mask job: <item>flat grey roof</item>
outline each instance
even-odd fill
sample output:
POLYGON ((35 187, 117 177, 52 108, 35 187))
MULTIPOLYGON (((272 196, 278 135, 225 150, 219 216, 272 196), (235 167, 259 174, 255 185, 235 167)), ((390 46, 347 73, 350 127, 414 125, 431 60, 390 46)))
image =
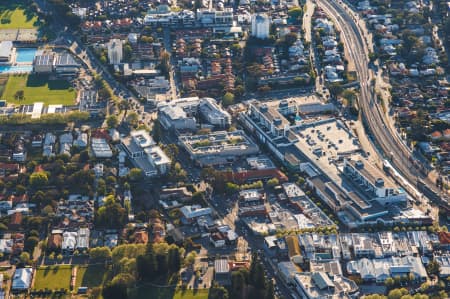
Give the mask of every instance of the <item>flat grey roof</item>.
POLYGON ((346 161, 350 164, 362 174, 368 181, 374 185, 376 185, 377 178, 378 179, 383 179, 385 188, 393 188, 393 189, 397 187, 380 169, 369 163, 365 159, 355 160, 350 160, 350 159, 346 161), (355 163, 362 163, 362 167, 358 167, 355 163))
POLYGON ((53 60, 54 56, 51 54, 48 54, 44 55, 37 55, 35 58, 34 64, 37 65, 51 65, 53 64, 53 60))
POLYGON ((2 41, 4 42, 0 42, 0 57, 7 58, 9 58, 11 54, 13 46, 13 45, 12 41, 2 41))
POLYGON ((56 64, 56 65, 61 66, 71 66, 75 65, 77 66, 79 65, 72 56, 73 55, 67 54, 62 54, 58 56, 57 55, 56 64))
POLYGON ((227 273, 230 271, 227 259, 216 259, 214 265, 216 274, 217 273, 227 273))

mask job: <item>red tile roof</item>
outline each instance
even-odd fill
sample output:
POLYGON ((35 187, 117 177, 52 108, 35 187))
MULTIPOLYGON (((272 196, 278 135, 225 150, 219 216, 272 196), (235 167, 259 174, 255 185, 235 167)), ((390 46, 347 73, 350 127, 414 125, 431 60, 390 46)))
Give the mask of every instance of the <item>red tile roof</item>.
POLYGON ((15 163, 0 163, 0 169, 4 170, 13 171, 18 171, 19 169, 19 164, 15 163))
POLYGON ((449 245, 450 243, 450 233, 448 232, 441 231, 443 232, 439 232, 439 235, 438 233, 440 243, 444 245, 449 245))

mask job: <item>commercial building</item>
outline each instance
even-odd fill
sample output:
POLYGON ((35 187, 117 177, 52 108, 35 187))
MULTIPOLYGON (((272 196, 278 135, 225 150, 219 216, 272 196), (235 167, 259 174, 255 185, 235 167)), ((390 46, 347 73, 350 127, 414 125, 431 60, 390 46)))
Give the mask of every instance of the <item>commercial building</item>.
POLYGON ((91 138, 91 147, 93 155, 97 158, 111 158, 113 154, 111 149, 109 145, 105 139, 101 138, 91 138))
POLYGON ((68 77, 76 75, 79 71, 80 67, 80 63, 76 62, 72 55, 67 53, 57 55, 55 61, 54 68, 56 75, 61 76, 68 76, 68 77))
POLYGON ((427 225, 432 221, 431 217, 414 208, 407 208, 405 204, 408 196, 389 176, 374 165, 370 164, 363 155, 357 138, 344 122, 326 115, 321 117, 302 117, 307 114, 314 114, 323 109, 331 109, 312 100, 289 100, 265 102, 251 101, 247 111, 239 115, 239 119, 245 128, 249 131, 262 143, 283 163, 289 168, 306 173, 308 185, 321 200, 336 213, 342 223, 353 228, 361 225, 374 224, 380 221, 386 224, 407 223, 418 225, 427 225), (394 204, 396 208, 385 208, 394 204))
POLYGON ((222 258, 220 259, 216 259, 214 263, 214 281, 221 285, 229 285, 231 282, 231 276, 230 267, 227 259, 222 258))
POLYGON ((450 276, 450 254, 446 254, 448 255, 436 256, 435 255, 434 260, 440 265, 440 269, 439 276, 443 278, 448 277, 450 276))
POLYGON ((188 10, 184 10, 177 12, 171 11, 169 6, 164 4, 160 4, 154 9, 149 10, 144 18, 144 23, 147 25, 151 25, 156 26, 156 25, 172 27, 173 28, 189 27, 194 25, 195 21, 195 12, 188 10))
POLYGON ((199 217, 210 215, 212 212, 211 208, 203 208, 199 205, 188 205, 180 208, 180 211, 183 217, 186 222, 191 223, 193 222, 199 217))
POLYGON ((228 127, 231 123, 231 117, 229 113, 221 108, 217 103, 215 99, 209 98, 202 98, 199 105, 199 111, 202 116, 206 121, 212 125, 219 127, 224 128, 228 127))
POLYGON ((189 154, 191 159, 202 166, 207 165, 218 165, 230 163, 238 158, 256 154, 259 153, 259 149, 257 145, 240 130, 237 130, 232 132, 221 131, 215 132, 205 135, 196 135, 192 136, 188 135, 179 136, 179 142, 189 154))
POLYGON ((341 276, 343 275, 341 265, 339 260, 338 259, 326 260, 319 260, 315 259, 317 260, 311 260, 309 264, 310 266, 310 272, 321 272, 325 273, 331 277, 337 276, 341 276))
POLYGON ((232 26, 234 18, 233 12, 233 8, 225 8, 221 11, 213 9, 204 8, 200 9, 197 9, 197 20, 200 21, 202 25, 207 27, 224 26, 232 26))
POLYGON ((324 272, 305 272, 303 273, 298 273, 294 275, 294 285, 296 290, 301 297, 307 299, 339 298, 344 299, 353 299, 359 298, 359 289, 355 282, 342 276, 335 276, 331 278, 324 272))
POLYGON ((158 119, 163 127, 168 130, 195 130, 197 125, 195 117, 189 114, 179 106, 175 105, 168 105, 159 109, 158 119))
POLYGON ((265 205, 266 196, 264 192, 256 189, 246 189, 248 190, 243 190, 239 192, 238 201, 239 210, 238 211, 239 216, 263 216, 267 215, 267 209, 265 205))
POLYGON ((298 208, 305 215, 310 218, 313 223, 318 226, 330 226, 334 225, 333 221, 309 198, 297 184, 293 183, 285 183, 282 185, 285 194, 290 203, 298 208))
POLYGON ((98 99, 98 93, 94 90, 81 90, 79 98, 79 107, 80 111, 82 111, 89 112, 91 116, 97 116, 102 113, 103 113, 106 107, 106 103, 104 102, 99 102, 98 99))
POLYGON ((74 58, 70 53, 39 52, 41 54, 36 55, 33 61, 33 72, 37 74, 54 74, 61 77, 71 77, 76 75, 79 71, 80 65, 74 58))
POLYGON ((293 284, 295 274, 301 273, 302 269, 297 266, 295 262, 289 261, 285 261, 287 262, 279 262, 277 265, 279 277, 286 283, 289 284, 293 284))
POLYGON ((284 161, 284 155, 281 148, 283 148, 294 144, 298 139, 293 130, 291 130, 291 123, 284 117, 285 109, 280 109, 283 108, 281 103, 263 103, 256 101, 252 101, 249 105, 248 111, 239 115, 245 127, 252 131, 257 139, 264 144, 267 145, 271 152, 281 160, 284 161))
POLYGON ((266 156, 261 155, 255 157, 253 156, 246 159, 246 164, 239 167, 235 168, 228 169, 221 172, 226 176, 226 180, 234 182, 238 184, 242 184, 251 181, 264 180, 268 180, 276 177, 281 184, 289 180, 288 179, 287 176, 275 166, 271 160, 266 156))
POLYGON ((385 206, 395 203, 402 202, 406 202, 407 199, 406 192, 395 184, 378 168, 369 163, 367 160, 362 159, 354 160, 350 158, 344 159, 343 173, 362 189, 364 193, 381 204, 385 206))
POLYGON ((4 41, 0 42, 0 63, 4 64, 7 63, 11 63, 12 56, 13 52, 13 42, 11 41, 4 41))
POLYGON ((152 137, 144 130, 139 130, 135 131, 132 131, 128 137, 122 139, 123 148, 134 165, 142 170, 146 176, 153 176, 166 174, 169 170, 171 161, 160 147, 156 145, 152 137))
POLYGON ((33 72, 37 74, 48 74, 53 72, 53 69, 55 60, 55 56, 52 53, 48 54, 36 55, 33 62, 33 72))
POLYGON ((123 45, 122 40, 118 39, 111 39, 108 44, 107 46, 108 52, 108 57, 110 64, 115 65, 116 65, 120 64, 123 58, 123 45))
POLYGON ((412 275, 416 281, 427 281, 427 273, 420 257, 414 256, 407 256, 403 257, 392 257, 380 259, 369 259, 365 258, 358 260, 347 262, 347 272, 351 275, 360 275, 362 280, 368 282, 372 282, 383 283, 388 278, 400 277, 412 275))
POLYGON ((183 98, 172 101, 168 103, 161 103, 159 106, 159 111, 158 118, 165 129, 170 130, 182 131, 183 130, 194 130, 197 126, 197 121, 201 118, 210 125, 221 128, 227 128, 231 123, 231 117, 228 112, 218 105, 215 99, 211 98, 204 98, 193 97, 189 98, 183 98))
POLYGON ((252 31, 251 32, 252 36, 253 36, 260 39, 266 39, 269 37, 270 31, 270 18, 267 14, 263 13, 259 14, 256 14, 252 15, 251 26, 252 31))

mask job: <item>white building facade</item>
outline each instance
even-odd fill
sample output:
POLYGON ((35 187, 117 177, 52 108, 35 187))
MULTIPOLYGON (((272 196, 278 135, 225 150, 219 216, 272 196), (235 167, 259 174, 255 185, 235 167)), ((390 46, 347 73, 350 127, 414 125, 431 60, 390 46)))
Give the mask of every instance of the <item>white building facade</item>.
POLYGON ((252 16, 252 23, 251 21, 252 29, 252 36, 253 36, 260 39, 266 39, 269 37, 270 31, 270 19, 268 15, 266 14, 256 14, 252 16))
POLYGON ((109 43, 108 44, 108 57, 110 64, 116 65, 120 64, 123 58, 123 44, 121 40, 119 39, 111 39, 109 43))

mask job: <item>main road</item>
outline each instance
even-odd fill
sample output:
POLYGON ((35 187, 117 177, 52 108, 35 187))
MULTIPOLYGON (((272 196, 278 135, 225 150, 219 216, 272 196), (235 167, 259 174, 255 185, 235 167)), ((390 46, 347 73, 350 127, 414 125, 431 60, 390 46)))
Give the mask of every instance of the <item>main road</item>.
POLYGON ((388 125, 383 111, 378 102, 372 83, 373 76, 369 67, 368 51, 365 40, 353 16, 353 12, 349 12, 341 1, 325 0, 316 0, 316 2, 333 20, 337 27, 341 32, 340 36, 347 50, 347 59, 351 59, 354 63, 360 83, 360 88, 359 105, 362 112, 363 121, 371 134, 375 143, 381 151, 385 159, 389 160, 393 167, 408 181, 401 184, 411 190, 416 190, 409 187, 416 186, 419 178, 423 180, 432 190, 437 191, 433 184, 419 169, 420 165, 416 163, 412 153, 400 137, 397 132, 388 125))

